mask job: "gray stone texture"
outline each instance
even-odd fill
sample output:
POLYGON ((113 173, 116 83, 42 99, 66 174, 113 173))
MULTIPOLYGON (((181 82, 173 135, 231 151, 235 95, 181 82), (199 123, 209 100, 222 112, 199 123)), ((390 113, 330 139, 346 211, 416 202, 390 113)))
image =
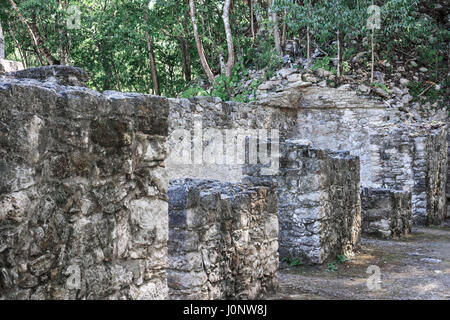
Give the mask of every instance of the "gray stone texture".
POLYGON ((395 108, 389 108, 381 103, 357 96, 353 91, 325 88, 311 87, 302 90, 304 94, 298 116, 297 136, 302 139, 309 139, 315 147, 337 150, 348 150, 351 154, 359 156, 361 161, 361 183, 362 187, 388 188, 411 191, 412 195, 412 207, 413 221, 418 224, 440 224, 445 217, 446 199, 445 193, 447 158, 446 128, 444 124, 399 124, 387 123, 391 118, 395 117, 395 108))
POLYGON ((167 247, 168 235, 168 209, 167 194, 168 182, 164 166, 166 155, 165 142, 167 137, 169 104, 167 99, 145 95, 108 92, 102 94, 86 88, 60 86, 54 83, 0 76, 0 299, 164 299, 168 297, 166 270, 168 263, 167 247))
POLYGON ((341 254, 351 257, 357 249, 359 244, 361 228, 359 164, 359 157, 351 155, 347 152, 338 152, 310 147, 306 141, 290 139, 280 143, 280 168, 278 174, 271 177, 264 177, 260 175, 258 166, 248 168, 245 172, 248 176, 244 181, 273 180, 278 183, 278 215, 280 226, 279 242, 280 250, 280 257, 298 258, 304 262, 318 264, 334 259, 341 254))
POLYGON ((24 69, 23 64, 20 62, 3 59, 0 59, 0 75, 2 75, 9 72, 12 72, 24 69))
POLYGON ((446 213, 446 200, 445 191, 447 176, 447 153, 446 126, 440 126, 434 127, 413 125, 407 126, 394 126, 390 125, 380 129, 370 137, 372 163, 373 161, 372 180, 377 187, 411 191, 412 195, 412 219, 415 224, 439 225, 444 221, 446 213))
POLYGON ((12 77, 18 78, 29 79, 35 79, 41 81, 50 82, 54 82, 60 85, 69 86, 85 86, 85 84, 88 80, 88 75, 83 69, 70 66, 53 65, 49 66, 45 66, 36 68, 30 68, 23 70, 19 69, 10 71, 14 71, 6 74, 12 77))
POLYGON ((277 277, 278 261, 278 228, 276 187, 272 184, 253 186, 198 179, 183 179, 172 181, 169 186, 169 266, 168 275, 169 295, 171 299, 257 299, 275 292, 278 285, 277 277))
POLYGON ((361 192, 361 224, 363 233, 373 235, 384 238, 398 238, 410 234, 411 230, 411 192, 389 189, 363 188, 361 192))
MULTIPOLYGON (((239 144, 237 140, 231 140, 226 135, 226 130, 237 136, 238 132, 244 132, 248 130, 246 137, 257 138, 259 129, 267 130, 267 134, 272 135, 274 129, 279 131, 280 140, 291 136, 296 126, 296 110, 291 108, 284 108, 267 106, 263 107, 256 102, 246 104, 230 102, 225 102, 218 98, 210 97, 197 97, 188 99, 170 99, 169 148, 171 156, 167 162, 170 179, 191 178, 216 179, 225 182, 238 182, 243 180, 242 169, 245 167, 237 162, 235 157, 234 163, 226 163, 220 164, 203 162, 198 164, 178 163, 170 161, 173 157, 173 153, 181 149, 176 130, 188 130, 192 138, 199 136, 202 142, 202 152, 214 145, 218 148, 215 154, 224 156, 228 152, 240 156, 241 152, 245 152, 246 148, 243 143, 239 144), (219 131, 223 138, 219 142, 207 129, 213 129, 219 131), (201 126, 203 135, 195 135, 195 123, 201 126), (228 150, 227 142, 231 146, 228 150)), ((188 145, 191 146, 191 140, 188 145)))
POLYGON ((450 156, 450 119, 448 116, 447 121, 447 144, 448 148, 447 157, 447 184, 446 188, 447 206, 447 218, 450 218, 450 160, 449 162, 450 156))

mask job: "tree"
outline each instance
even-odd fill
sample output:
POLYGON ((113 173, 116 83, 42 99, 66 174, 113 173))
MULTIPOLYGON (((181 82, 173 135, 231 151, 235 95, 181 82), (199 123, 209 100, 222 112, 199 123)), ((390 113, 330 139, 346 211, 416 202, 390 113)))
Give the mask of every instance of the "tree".
POLYGON ((5 43, 1 19, 0 20, 0 59, 5 59, 5 43))
POLYGON ((214 75, 206 59, 202 43, 199 35, 195 14, 195 7, 194 0, 189 0, 191 20, 194 34, 195 41, 197 48, 198 53, 202 67, 207 78, 211 84, 214 83, 215 79, 214 75))
POLYGON ((34 12, 32 14, 33 20, 30 24, 24 19, 19 9, 16 4, 13 0, 9 0, 11 6, 16 12, 20 20, 25 27, 29 34, 33 42, 37 54, 39 57, 41 53, 47 61, 48 64, 60 64, 60 61, 53 57, 48 48, 44 44, 43 38, 35 21, 36 16, 34 12))
POLYGON ((224 24, 226 36, 227 45, 228 53, 228 60, 225 67, 225 73, 227 77, 230 77, 234 66, 235 60, 234 48, 231 30, 229 19, 229 15, 230 7, 231 0, 225 0, 225 2, 223 8, 223 13, 222 17, 224 24))
MULTIPOLYGON (((153 46, 153 40, 148 30, 146 30, 145 33, 147 44, 148 53, 149 55, 149 59, 152 77, 153 87, 153 94, 158 95, 160 95, 160 88, 157 70, 154 51, 153 46)), ((145 15, 145 20, 148 21, 148 17, 149 16, 145 15)))
POLYGON ((280 54, 282 53, 281 43, 279 27, 278 22, 278 17, 276 11, 271 8, 274 4, 274 0, 269 0, 269 9, 270 13, 269 14, 272 21, 273 27, 273 33, 276 51, 280 54))

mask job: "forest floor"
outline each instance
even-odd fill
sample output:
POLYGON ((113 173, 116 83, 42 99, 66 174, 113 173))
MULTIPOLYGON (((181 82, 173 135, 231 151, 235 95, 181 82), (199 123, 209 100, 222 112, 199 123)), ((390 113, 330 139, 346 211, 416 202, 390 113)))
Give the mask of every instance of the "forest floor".
POLYGON ((384 240, 372 238, 362 238, 360 251, 350 260, 340 263, 336 263, 337 269, 327 264, 311 266, 281 267, 279 273, 280 290, 273 299, 306 300, 329 299, 443 299, 450 300, 450 224, 448 220, 444 226, 427 228, 423 227, 414 227, 410 236, 397 240, 384 240), (367 280, 374 277, 373 272, 365 273, 370 265, 379 266, 380 276, 379 288, 375 290, 368 290, 367 280))

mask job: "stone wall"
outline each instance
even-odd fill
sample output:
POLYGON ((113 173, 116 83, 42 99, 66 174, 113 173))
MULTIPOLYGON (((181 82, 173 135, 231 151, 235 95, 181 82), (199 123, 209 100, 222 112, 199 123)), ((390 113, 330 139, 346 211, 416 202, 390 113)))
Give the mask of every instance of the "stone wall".
POLYGON ((298 116, 297 136, 302 139, 309 139, 315 147, 337 150, 348 150, 351 154, 360 156, 361 162, 361 185, 365 187, 382 188, 389 188, 412 191, 413 221, 419 224, 432 223, 437 224, 442 222, 446 198, 443 190, 446 179, 443 169, 447 160, 443 150, 447 150, 447 145, 445 139, 445 127, 440 125, 395 124, 387 121, 395 117, 396 108, 388 108, 382 104, 359 96, 354 91, 315 87, 303 89, 303 96, 298 116))
POLYGON ((445 218, 446 204, 445 187, 446 183, 447 153, 446 128, 441 126, 436 127, 412 125, 408 126, 395 126, 389 125, 380 129, 370 137, 371 151, 371 160, 375 164, 372 173, 372 180, 375 187, 390 188, 412 192, 412 206, 413 222, 417 224, 441 224, 445 218))
POLYGON ((450 218, 450 118, 448 118, 447 121, 447 144, 448 148, 447 157, 448 162, 447 165, 447 184, 446 188, 447 204, 447 218, 450 218))
POLYGON ((395 238, 404 236, 411 232, 411 192, 388 189, 363 188, 361 194, 361 219, 362 231, 367 234, 379 236, 385 238, 395 238))
POLYGON ((384 123, 390 115, 385 105, 358 95, 354 91, 325 88, 315 86, 304 89, 300 108, 298 112, 296 133, 298 138, 310 140, 316 147, 334 150, 346 150, 352 154, 360 157, 361 167, 361 185, 366 186, 372 185, 372 172, 376 167, 371 158, 370 136, 376 128, 384 123))
POLYGON ((0 59, 0 75, 10 72, 18 71, 19 70, 23 70, 24 68, 23 64, 20 62, 2 59, 0 59))
POLYGON ((85 88, 60 86, 55 83, 0 77, 0 299, 164 299, 168 297, 166 270, 168 263, 167 251, 168 225, 167 180, 164 167, 169 105, 167 99, 145 95, 108 92, 102 94, 85 88))
MULTIPOLYGON (((360 238, 360 173, 359 160, 358 156, 352 156, 347 152, 337 152, 309 147, 308 141, 296 140, 287 140, 280 144, 280 168, 278 174, 263 180, 276 180, 278 184, 278 214, 280 226, 279 243, 281 257, 300 258, 303 262, 312 263, 321 263, 336 258, 339 254, 353 255, 358 246, 360 238)), ((253 182, 263 178, 259 174, 258 167, 254 168, 250 167, 246 172, 249 176, 244 180, 253 182)))
POLYGON ((15 78, 24 79, 33 79, 46 82, 51 82, 66 86, 79 86, 84 87, 88 79, 88 75, 83 69, 69 66, 52 65, 50 66, 46 66, 34 68, 29 68, 24 70, 18 69, 6 74, 15 78))
POLYGON ((243 179, 242 171, 244 164, 239 161, 238 157, 242 157, 248 149, 244 140, 239 140, 240 136, 255 138, 259 136, 264 138, 277 137, 284 139, 293 135, 296 124, 296 110, 286 106, 300 97, 294 94, 284 93, 279 101, 280 105, 274 106, 269 102, 252 102, 247 104, 230 102, 225 102, 218 98, 210 97, 199 97, 187 99, 169 99, 170 106, 169 141, 170 156, 167 163, 170 179, 192 178, 215 179, 226 182, 239 182, 243 179), (186 145, 190 151, 182 156, 178 155, 182 163, 174 161, 175 153, 179 153, 186 145), (176 130, 187 130, 190 136, 186 139, 180 137, 176 130), (196 141, 200 152, 200 156, 194 156, 196 141), (207 159, 206 154, 213 155, 207 159))
POLYGON ((258 186, 251 186, 239 184, 223 183, 216 181, 183 179, 170 182, 169 191, 169 261, 168 282, 170 299, 250 299, 261 298, 277 289, 278 248, 278 229, 276 189, 274 185, 258 186))

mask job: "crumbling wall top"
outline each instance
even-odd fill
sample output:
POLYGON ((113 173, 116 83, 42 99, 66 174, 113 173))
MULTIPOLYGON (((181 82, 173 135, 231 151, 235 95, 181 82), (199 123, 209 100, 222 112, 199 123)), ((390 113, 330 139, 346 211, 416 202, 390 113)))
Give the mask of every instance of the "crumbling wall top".
POLYGON ((88 80, 88 74, 82 69, 77 67, 56 65, 46 66, 34 68, 30 68, 23 70, 16 71, 7 73, 7 75, 17 78, 21 78, 34 79, 45 82, 49 81, 58 83, 59 85, 72 86, 84 86, 88 80))

